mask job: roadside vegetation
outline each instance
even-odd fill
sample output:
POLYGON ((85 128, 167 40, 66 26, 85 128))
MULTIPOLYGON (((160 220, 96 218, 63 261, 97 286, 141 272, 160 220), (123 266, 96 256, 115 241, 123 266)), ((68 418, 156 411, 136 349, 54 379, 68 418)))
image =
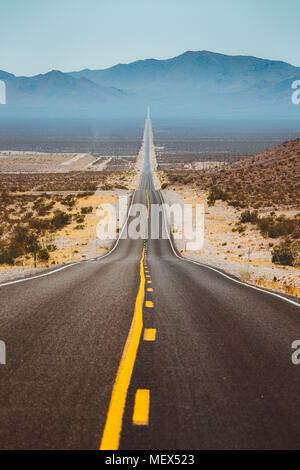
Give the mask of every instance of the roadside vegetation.
POLYGON ((3 191, 0 195, 0 264, 17 265, 22 262, 20 258, 24 257, 27 259, 35 257, 42 262, 48 262, 51 258, 51 253, 56 251, 56 246, 52 244, 48 244, 44 241, 51 238, 54 234, 73 222, 79 224, 74 228, 79 229, 84 228, 85 217, 93 211, 92 206, 82 207, 79 211, 76 206, 77 202, 81 199, 87 198, 94 193, 90 191, 65 196, 50 194, 44 194, 40 196, 30 195, 19 195, 9 192, 3 191))
POLYGON ((246 224, 252 224, 257 228, 264 237, 272 239, 280 239, 280 243, 275 246, 272 245, 271 255, 272 253, 272 262, 276 264, 292 266, 300 266, 300 213, 296 214, 294 218, 288 218, 284 215, 276 216, 275 212, 271 212, 269 216, 259 216, 258 211, 252 211, 248 210, 241 213, 239 221, 233 231, 243 232, 246 224))

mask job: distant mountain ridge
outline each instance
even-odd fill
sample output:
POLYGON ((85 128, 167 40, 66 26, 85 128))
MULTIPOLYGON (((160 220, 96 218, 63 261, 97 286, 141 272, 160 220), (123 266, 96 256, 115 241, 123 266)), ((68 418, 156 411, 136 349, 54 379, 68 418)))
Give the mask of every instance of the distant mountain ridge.
POLYGON ((183 79, 198 85, 204 82, 211 84, 220 79, 227 83, 229 80, 242 81, 246 81, 253 84, 265 80, 269 82, 276 82, 296 75, 300 73, 300 67, 295 67, 287 63, 280 61, 274 61, 245 56, 232 56, 204 51, 197 52, 189 51, 176 57, 165 60, 148 59, 136 61, 129 64, 121 64, 102 70, 91 70, 87 69, 77 72, 69 73, 74 77, 84 77, 103 85, 108 83, 114 86, 135 88, 138 83, 139 86, 142 79, 143 84, 150 83, 163 83, 161 82, 173 83, 183 79))
POLYGON ((88 113, 118 112, 121 107, 128 115, 141 112, 149 103, 153 111, 159 114, 178 113, 194 116, 242 116, 259 114, 267 117, 279 113, 286 116, 300 114, 300 110, 291 103, 291 85, 294 80, 300 79, 300 68, 281 61, 274 61, 248 56, 231 56, 205 51, 188 51, 176 57, 165 60, 148 59, 136 61, 129 64, 121 64, 102 70, 91 70, 87 69, 75 72, 65 73, 55 70, 45 74, 32 77, 18 77, 0 70, 0 79, 7 83, 7 103, 18 108, 25 107, 35 110, 47 107, 59 110, 63 113, 75 109, 88 113))

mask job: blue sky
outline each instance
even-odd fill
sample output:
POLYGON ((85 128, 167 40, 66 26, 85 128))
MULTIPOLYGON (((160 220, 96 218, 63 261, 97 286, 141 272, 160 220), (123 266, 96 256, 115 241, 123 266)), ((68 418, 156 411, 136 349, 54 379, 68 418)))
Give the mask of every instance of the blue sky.
POLYGON ((33 75, 55 69, 66 71, 79 70, 83 68, 104 68, 120 63, 126 63, 143 58, 170 58, 188 50, 207 50, 229 54, 253 55, 265 58, 284 60, 300 67, 300 0, 0 0, 0 69, 19 75, 33 75))

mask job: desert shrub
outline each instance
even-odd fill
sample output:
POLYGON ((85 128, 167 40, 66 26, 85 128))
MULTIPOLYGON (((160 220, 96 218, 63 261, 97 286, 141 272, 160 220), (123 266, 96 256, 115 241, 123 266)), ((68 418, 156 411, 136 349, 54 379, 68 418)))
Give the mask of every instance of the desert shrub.
POLYGON ((93 207, 89 206, 91 207, 82 207, 81 210, 81 214, 85 215, 88 214, 92 213, 93 211, 93 207))
POLYGON ((23 226, 17 226, 12 237, 9 242, 5 244, 4 241, 0 246, 0 264, 14 264, 14 260, 17 258, 33 251, 34 247, 35 236, 29 232, 28 228, 23 226))
POLYGON ((74 207, 76 203, 76 198, 72 195, 70 194, 65 197, 65 198, 61 200, 61 204, 67 206, 68 208, 72 208, 74 207))
POLYGON ((279 217, 276 219, 270 216, 258 219, 257 223, 260 230, 263 235, 272 238, 277 238, 290 235, 293 237, 294 233, 296 236, 293 238, 297 238, 297 235, 300 228, 300 220, 296 219, 288 219, 284 217, 279 217))
POLYGON ((168 186, 168 182, 167 184, 166 182, 162 184, 161 187, 162 190, 166 189, 168 186))
POLYGON ((76 226, 75 225, 74 230, 84 230, 85 226, 82 224, 76 226))
POLYGON ((33 205, 33 209, 37 212, 38 215, 42 217, 48 214, 53 207, 54 206, 54 202, 47 203, 45 200, 45 196, 39 197, 41 198, 36 199, 33 205))
POLYGON ((290 244, 286 243, 287 242, 282 242, 281 244, 274 247, 271 253, 272 253, 272 262, 276 264, 291 266, 293 266, 293 264, 295 256, 291 247, 290 244))
POLYGON ((3 264, 14 265, 14 258, 11 256, 9 252, 0 250, 0 264, 3 264))
POLYGON ((88 192, 84 191, 85 192, 79 193, 78 192, 77 197, 78 199, 87 197, 88 196, 88 192))
POLYGON ((75 221, 80 224, 81 222, 82 224, 85 220, 85 216, 80 215, 76 215, 78 216, 75 216, 75 221))
POLYGON ((295 240, 299 240, 300 238, 300 228, 297 228, 293 233, 292 235, 295 240))
POLYGON ((50 220, 48 219, 32 218, 28 220, 28 226, 38 232, 43 232, 50 228, 51 224, 50 220))
POLYGON ((241 225, 240 224, 237 228, 237 232, 240 233, 240 234, 245 232, 246 228, 245 226, 241 225))
POLYGON ((69 224, 71 221, 71 215, 67 214, 64 212, 60 210, 56 210, 51 220, 51 226, 53 230, 58 230, 69 224))
POLYGON ((243 223, 249 223, 256 224, 258 220, 258 213, 259 212, 255 211, 252 212, 248 210, 244 212, 243 212, 240 217, 240 222, 243 223))
POLYGON ((29 222, 30 220, 31 219, 32 219, 34 215, 32 211, 29 211, 25 213, 21 219, 24 222, 29 222))
POLYGON ((208 198, 208 205, 213 206, 217 200, 225 201, 229 199, 229 195, 220 188, 217 186, 212 186, 210 189, 210 190, 208 198))
POLYGON ((42 261, 48 261, 50 257, 50 255, 47 249, 40 249, 38 252, 38 259, 42 261))
POLYGON ((14 260, 8 253, 6 244, 4 241, 0 241, 0 264, 8 264, 12 265, 14 264, 14 260))
POLYGON ((52 252, 57 250, 57 246, 54 244, 48 244, 50 245, 46 245, 48 246, 46 247, 49 252, 52 252))
POLYGON ((258 226, 262 234, 262 235, 267 236, 269 232, 269 229, 273 221, 272 217, 265 217, 258 220, 258 226))
POLYGON ((228 205, 233 207, 236 208, 240 208, 240 201, 236 200, 229 200, 228 203, 228 205))
POLYGON ((299 241, 295 241, 297 242, 294 242, 292 248, 294 257, 293 264, 295 267, 299 267, 300 265, 300 243, 299 241))
POLYGON ((228 206, 229 205, 236 208, 243 209, 247 207, 247 203, 243 201, 239 200, 229 200, 228 202, 228 206))
POLYGON ((53 207, 54 206, 54 202, 49 204, 44 204, 41 206, 37 208, 37 212, 39 216, 43 217, 49 214, 49 213, 53 207))

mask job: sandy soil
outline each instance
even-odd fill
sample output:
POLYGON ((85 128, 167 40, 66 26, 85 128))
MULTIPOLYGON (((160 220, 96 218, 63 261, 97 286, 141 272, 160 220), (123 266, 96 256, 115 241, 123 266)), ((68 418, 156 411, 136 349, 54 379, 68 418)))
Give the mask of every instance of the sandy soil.
POLYGON ((58 154, 42 153, 26 152, 4 151, 0 151, 0 172, 5 173, 16 173, 23 172, 21 173, 44 172, 59 172, 74 171, 84 169, 96 161, 96 158, 88 154, 58 154))
MULTIPOLYGON (((273 264, 271 258, 271 249, 270 244, 277 244, 277 240, 264 238, 254 226, 246 224, 247 230, 241 234, 232 231, 241 213, 224 202, 219 201, 212 207, 206 206, 207 195, 205 191, 192 192, 188 190, 180 189, 176 191, 163 191, 165 201, 169 204, 177 203, 181 205, 185 203, 194 204, 204 204, 205 210, 205 239, 203 249, 199 251, 185 251, 186 239, 176 241, 177 247, 183 256, 221 269, 243 280, 254 284, 300 297, 300 269, 288 266, 281 266, 273 264), (250 262, 248 267, 248 251, 250 247, 250 262)), ((287 216, 295 216, 295 211, 282 208, 282 212, 287 216)), ((261 210, 260 215, 265 214, 261 210)))
POLYGON ((54 244, 58 247, 51 257, 54 264, 92 258, 106 253, 112 245, 113 241, 107 240, 105 241, 97 239, 96 229, 102 217, 97 214, 97 209, 107 204, 117 205, 118 199, 118 194, 106 193, 105 192, 96 194, 85 199, 80 199, 76 207, 77 211, 84 207, 93 207, 93 212, 86 215, 84 224, 79 224, 75 221, 66 227, 61 231, 56 233, 54 237, 49 238, 45 241, 45 245, 54 244), (84 225, 84 229, 76 229, 79 225, 84 225))

